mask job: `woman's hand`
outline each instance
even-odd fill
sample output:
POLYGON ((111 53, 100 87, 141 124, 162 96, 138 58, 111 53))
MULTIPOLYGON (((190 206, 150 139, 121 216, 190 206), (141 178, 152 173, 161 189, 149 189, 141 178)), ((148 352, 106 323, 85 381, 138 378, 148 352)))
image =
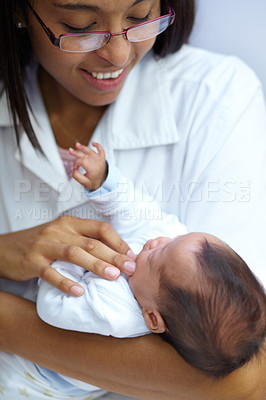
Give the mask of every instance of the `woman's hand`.
POLYGON ((52 268, 51 264, 57 259, 65 260, 89 270, 100 276, 109 279, 116 279, 121 271, 131 276, 135 266, 133 253, 129 246, 125 243, 109 224, 98 221, 78 218, 70 216, 63 216, 50 222, 33 228, 0 236, 0 277, 12 280, 24 281, 36 277, 40 277, 64 292, 76 296, 83 295, 83 287, 64 277, 52 268))

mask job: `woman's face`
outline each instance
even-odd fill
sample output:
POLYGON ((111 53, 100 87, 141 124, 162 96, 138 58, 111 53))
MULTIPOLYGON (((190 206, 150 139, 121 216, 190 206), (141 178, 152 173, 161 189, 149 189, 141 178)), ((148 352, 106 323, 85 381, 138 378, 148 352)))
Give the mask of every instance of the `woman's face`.
MULTIPOLYGON (((35 53, 41 65, 55 81, 55 87, 62 87, 78 99, 91 106, 101 106, 109 104, 115 100, 119 93, 129 72, 153 46, 155 39, 151 39, 137 43, 131 43, 122 35, 112 37, 108 44, 100 49, 87 53, 70 53, 64 52, 52 44, 31 11, 29 9, 29 32, 35 53), (101 79, 99 74, 114 73, 120 74, 117 78, 101 79)), ((44 22, 57 37, 61 34, 71 32, 108 31, 112 33, 120 32, 129 27, 143 22, 147 19, 152 19, 160 16, 160 0, 100 0, 45 0, 37 0, 32 3, 34 8, 44 22)))

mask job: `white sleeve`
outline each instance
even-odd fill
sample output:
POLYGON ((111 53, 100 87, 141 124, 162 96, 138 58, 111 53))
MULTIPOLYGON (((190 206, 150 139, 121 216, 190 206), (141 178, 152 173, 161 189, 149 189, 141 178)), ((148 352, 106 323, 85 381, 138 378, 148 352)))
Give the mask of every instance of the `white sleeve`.
POLYGON ((104 216, 106 222, 110 223, 121 237, 130 244, 143 246, 147 240, 161 236, 174 237, 188 232, 185 225, 181 223, 176 215, 163 212, 158 203, 154 200, 146 193, 136 189, 130 180, 122 176, 117 184, 116 189, 111 192, 101 196, 95 197, 91 199, 91 207, 104 216))
POLYGON ((74 297, 66 294, 43 280, 39 280, 39 289, 37 299, 37 311, 40 318, 47 323, 56 327, 69 330, 79 331, 117 337, 131 337, 144 335, 150 333, 144 321, 141 309, 134 297, 125 278, 122 274, 116 281, 108 281, 97 276, 91 272, 87 271, 80 267, 64 261, 55 261, 52 266, 64 276, 77 282, 84 287, 84 294, 80 297, 74 297))
MULTIPOLYGON (((217 80, 217 88, 212 90, 218 96, 205 101, 209 113, 200 112, 200 106, 196 113, 198 121, 193 121, 198 129, 190 132, 190 142, 195 145, 188 146, 181 181, 181 188, 184 193, 189 189, 185 186, 190 184, 188 201, 182 203, 180 214, 189 231, 200 231, 212 233, 225 241, 237 252, 242 256, 252 270, 266 286, 266 249, 265 240, 266 214, 265 210, 266 192, 266 130, 265 103, 261 86, 255 77, 243 64, 238 63, 235 74, 227 78, 230 83, 226 86, 224 77, 227 73, 224 68, 222 81, 217 80), (223 88, 218 87, 223 84, 223 88)), ((231 70, 229 65, 227 71, 231 70)))

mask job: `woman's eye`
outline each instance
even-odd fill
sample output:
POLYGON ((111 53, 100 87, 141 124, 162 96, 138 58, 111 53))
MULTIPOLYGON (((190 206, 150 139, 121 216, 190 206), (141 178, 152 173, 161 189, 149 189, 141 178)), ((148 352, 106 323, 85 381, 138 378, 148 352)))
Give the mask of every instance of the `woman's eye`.
POLYGON ((146 16, 141 18, 133 17, 129 17, 127 18, 133 22, 140 23, 148 21, 150 18, 150 11, 146 16))
POLYGON ((81 33, 88 32, 92 29, 95 24, 96 23, 93 23, 85 27, 81 28, 71 26, 67 24, 64 24, 64 26, 68 33, 81 33))
MULTIPOLYGON (((75 27, 65 23, 63 25, 67 33, 85 33, 93 30, 94 27, 96 23, 95 22, 85 27, 79 28, 81 27, 75 27)), ((135 24, 137 24, 145 22, 149 20, 150 18, 150 11, 146 16, 141 18, 135 17, 128 17, 129 20, 135 24)))

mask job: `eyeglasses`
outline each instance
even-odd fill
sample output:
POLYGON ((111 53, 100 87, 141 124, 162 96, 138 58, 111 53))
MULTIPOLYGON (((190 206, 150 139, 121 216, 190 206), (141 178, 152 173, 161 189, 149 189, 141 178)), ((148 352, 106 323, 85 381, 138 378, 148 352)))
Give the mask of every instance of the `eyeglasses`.
POLYGON ((74 53, 90 52, 101 48, 109 42, 112 36, 124 35, 129 42, 135 43, 144 41, 155 37, 166 30, 174 21, 175 17, 175 12, 170 6, 167 14, 159 17, 130 27, 118 33, 113 33, 102 31, 96 32, 74 33, 70 33, 62 34, 58 37, 48 28, 28 1, 27 4, 45 32, 53 45, 59 47, 62 51, 74 53))

